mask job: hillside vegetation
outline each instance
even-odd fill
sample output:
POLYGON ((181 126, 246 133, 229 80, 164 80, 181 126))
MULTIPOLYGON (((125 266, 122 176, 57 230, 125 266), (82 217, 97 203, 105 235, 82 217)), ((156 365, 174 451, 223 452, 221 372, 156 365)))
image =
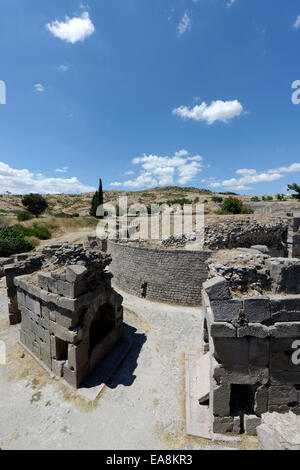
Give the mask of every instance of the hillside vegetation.
MULTIPOLYGON (((221 201, 228 193, 215 193, 205 189, 191 188, 185 188, 172 186, 138 191, 104 191, 104 201, 117 205, 119 197, 128 196, 128 204, 140 203, 146 206, 157 203, 165 203, 185 199, 190 202, 201 203, 206 203, 206 212, 211 214, 220 208, 221 201)), ((44 195, 47 201, 49 206, 45 213, 45 216, 63 217, 64 215, 71 216, 88 216, 94 192, 85 194, 66 194, 44 195)), ((22 203, 22 195, 0 195, 0 215, 15 216, 19 211, 24 210, 22 203)), ((245 204, 249 204, 253 208, 271 204, 273 201, 277 204, 288 204, 295 201, 290 196, 286 196, 286 201, 277 201, 275 196, 271 197, 262 196, 258 197, 246 196, 238 196, 245 204)))

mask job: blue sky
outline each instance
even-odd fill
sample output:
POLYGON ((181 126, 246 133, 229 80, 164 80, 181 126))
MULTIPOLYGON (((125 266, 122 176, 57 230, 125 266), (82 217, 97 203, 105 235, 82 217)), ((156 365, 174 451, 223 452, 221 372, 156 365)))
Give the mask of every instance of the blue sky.
POLYGON ((83 192, 93 190, 101 176, 105 189, 136 190, 154 186, 175 185, 203 187, 219 191, 260 194, 284 192, 288 183, 299 182, 300 170, 300 105, 292 104, 292 83, 300 78, 300 61, 297 54, 300 41, 300 4, 295 0, 110 0, 90 0, 86 3, 72 0, 0 0, 1 9, 0 26, 1 61, 0 78, 6 85, 6 105, 0 105, 0 192, 83 192))

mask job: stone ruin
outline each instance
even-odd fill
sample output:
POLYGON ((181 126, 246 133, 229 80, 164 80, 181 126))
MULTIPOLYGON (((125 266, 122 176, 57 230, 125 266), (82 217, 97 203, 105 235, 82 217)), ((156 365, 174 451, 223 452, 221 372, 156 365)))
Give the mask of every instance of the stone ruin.
POLYGON ((62 245, 47 248, 39 255, 28 256, 12 266, 4 267, 8 286, 8 294, 11 298, 10 303, 14 310, 11 314, 15 323, 20 317, 21 321, 20 339, 23 346, 49 370, 58 377, 62 377, 73 387, 77 388, 113 348, 121 337, 123 325, 123 298, 111 286, 111 274, 106 269, 111 261, 111 257, 85 248, 81 245, 62 245), (42 267, 43 271, 37 270, 42 267))
POLYGON ((210 267, 212 277, 203 286, 204 332, 204 349, 209 356, 210 367, 209 376, 210 388, 209 393, 200 398, 200 403, 206 403, 209 397, 211 430, 216 433, 236 432, 254 435, 264 413, 271 412, 291 412, 300 415, 300 366, 293 362, 293 354, 300 343, 300 259, 273 258, 257 253, 260 263, 252 266, 253 272, 248 280, 243 279, 241 267, 237 265, 225 266, 218 264, 210 267), (251 286, 251 278, 256 269, 256 284, 251 286), (255 290, 260 279, 260 291, 255 290))

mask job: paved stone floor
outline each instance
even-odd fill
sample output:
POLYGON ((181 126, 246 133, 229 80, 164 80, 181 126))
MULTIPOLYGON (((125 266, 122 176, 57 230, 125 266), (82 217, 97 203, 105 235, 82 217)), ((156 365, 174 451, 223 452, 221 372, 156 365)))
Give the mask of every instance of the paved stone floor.
POLYGON ((4 282, 0 281, 0 340, 5 341, 7 349, 7 358, 6 365, 0 365, 0 449, 106 449, 110 450, 173 449, 191 449, 235 447, 256 448, 256 440, 236 442, 217 443, 194 438, 187 438, 185 431, 184 405, 185 401, 184 382, 184 351, 188 348, 198 348, 201 336, 201 309, 178 307, 145 301, 127 294, 124 295, 126 334, 134 338, 134 344, 129 354, 106 386, 96 402, 88 402, 79 397, 75 392, 63 386, 61 382, 50 378, 37 364, 17 343, 20 326, 8 327, 7 320, 7 303, 4 282))

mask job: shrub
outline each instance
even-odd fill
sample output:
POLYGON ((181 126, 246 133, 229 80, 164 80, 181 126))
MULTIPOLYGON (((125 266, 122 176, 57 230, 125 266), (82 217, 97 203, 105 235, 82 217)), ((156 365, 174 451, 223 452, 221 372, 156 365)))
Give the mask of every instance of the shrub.
POLYGON ((212 199, 213 202, 217 203, 221 203, 223 202, 223 198, 219 196, 213 196, 212 199))
POLYGON ((230 196, 226 198, 225 198, 223 202, 221 210, 216 212, 218 214, 224 215, 235 214, 252 214, 254 211, 250 207, 244 206, 243 202, 240 200, 231 196, 230 196))
POLYGON ((35 237, 41 240, 46 240, 51 238, 52 236, 51 232, 49 231, 47 227, 34 224, 33 227, 26 227, 21 225, 17 225, 13 226, 17 232, 21 234, 24 237, 35 237))
POLYGON ((48 228, 44 226, 41 226, 34 224, 33 229, 33 236, 34 236, 41 240, 46 240, 51 239, 52 235, 48 228))
POLYGON ((78 213, 73 213, 72 217, 75 218, 81 217, 80 216, 80 214, 78 213))
POLYGON ((285 199, 285 195, 283 194, 276 194, 276 199, 279 201, 284 201, 285 199))
POLYGON ((46 199, 39 194, 35 194, 31 193, 32 194, 25 195, 22 200, 22 203, 27 210, 37 217, 43 213, 44 213, 48 206, 46 199))
POLYGON ((251 198, 251 201, 254 202, 258 202, 261 200, 256 196, 255 196, 251 198))
POLYGON ((168 200, 167 203, 170 206, 179 204, 182 208, 185 204, 192 204, 192 200, 185 198, 176 198, 172 200, 168 200))
POLYGON ((33 214, 28 211, 24 210, 25 211, 18 211, 16 215, 17 215, 18 222, 19 221, 25 221, 30 220, 34 217, 33 214))
POLYGON ((7 227, 0 229, 0 257, 8 257, 14 254, 22 253, 26 252, 31 251, 34 247, 33 243, 25 238, 19 230, 14 226, 10 227, 7 227))

